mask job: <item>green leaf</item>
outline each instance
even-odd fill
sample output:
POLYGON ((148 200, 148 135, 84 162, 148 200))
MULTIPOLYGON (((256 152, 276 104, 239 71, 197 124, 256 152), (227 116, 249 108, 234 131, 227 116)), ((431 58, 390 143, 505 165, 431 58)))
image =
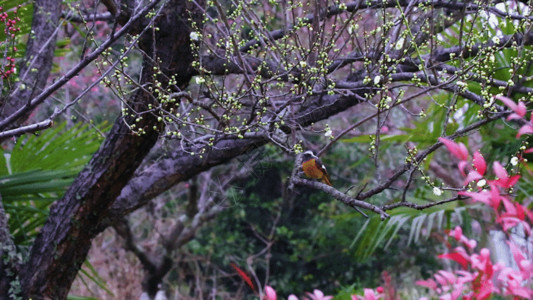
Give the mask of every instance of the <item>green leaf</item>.
MULTIPOLYGON (((453 214, 460 223, 462 222, 462 214, 469 215, 469 210, 476 209, 483 209, 483 207, 478 205, 458 206, 458 202, 450 202, 439 206, 434 206, 421 211, 405 207, 399 207, 389 212, 391 216, 388 220, 382 221, 379 215, 370 216, 361 228, 352 242, 350 248, 357 246, 355 253, 358 258, 363 260, 369 258, 379 248, 388 248, 397 236, 399 231, 408 227, 409 233, 407 246, 413 243, 417 243, 422 239, 428 239, 432 230, 441 230, 447 220, 443 217, 447 214, 453 214)), ((422 200, 410 199, 411 202, 416 202, 423 203, 422 200)))
POLYGON ((48 216, 48 209, 53 202, 61 197, 93 153, 100 145, 101 137, 98 131, 85 125, 76 125, 70 129, 66 129, 66 122, 56 127, 40 132, 40 136, 30 135, 19 138, 11 153, 5 151, 0 161, 0 193, 6 212, 9 217, 9 227, 17 245, 29 245, 48 216))

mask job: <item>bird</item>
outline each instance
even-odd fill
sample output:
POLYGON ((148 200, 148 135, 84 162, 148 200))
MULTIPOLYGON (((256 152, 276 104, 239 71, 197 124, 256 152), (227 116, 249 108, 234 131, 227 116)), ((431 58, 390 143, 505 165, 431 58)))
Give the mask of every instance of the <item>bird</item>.
POLYGON ((332 186, 330 179, 325 166, 321 161, 312 151, 308 150, 303 153, 302 162, 302 169, 305 175, 308 177, 321 180, 324 183, 330 186, 332 186))

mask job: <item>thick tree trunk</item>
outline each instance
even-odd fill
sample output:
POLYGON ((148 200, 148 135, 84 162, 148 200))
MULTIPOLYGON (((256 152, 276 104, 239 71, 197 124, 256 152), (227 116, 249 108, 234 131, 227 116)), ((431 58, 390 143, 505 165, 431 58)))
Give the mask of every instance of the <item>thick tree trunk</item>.
MULTIPOLYGON (((136 123, 137 128, 143 128, 146 133, 141 135, 133 134, 125 122, 132 123, 134 116, 128 119, 118 118, 104 143, 75 181, 62 199, 52 206, 48 220, 42 229, 32 248, 29 260, 23 267, 21 278, 22 289, 25 298, 42 299, 40 298, 65 299, 73 281, 87 255, 92 240, 99 232, 98 225, 107 214, 112 204, 158 138, 158 130, 153 130, 160 127, 157 117, 151 114, 145 114, 140 122, 136 123)), ((192 72, 191 64, 192 58, 189 42, 189 28, 186 21, 197 8, 189 1, 184 0, 168 1, 156 25, 160 31, 147 30, 142 39, 140 45, 144 52, 150 54, 155 53, 165 66, 162 70, 168 76, 178 74, 178 85, 189 82, 192 72)), ((153 103, 154 96, 139 90, 128 103, 136 111, 147 110, 148 104, 153 103)), ((154 58, 145 58, 142 84, 153 82, 155 77, 151 63, 154 58)), ((163 78, 157 77, 160 81, 164 82, 163 78)))
MULTIPOLYGON (((108 137, 100 149, 93 157, 90 163, 80 174, 69 190, 62 199, 53 205, 50 211, 50 216, 33 246, 30 259, 24 267, 24 272, 22 278, 23 290, 26 296, 34 298, 45 295, 54 299, 64 299, 70 288, 70 284, 75 277, 88 252, 92 239, 98 232, 95 227, 129 179, 142 160, 157 140, 158 134, 152 130, 141 136, 133 135, 122 119, 117 119, 108 137)), ((149 102, 150 96, 140 92, 134 99, 140 102, 149 102)), ((156 122, 153 117, 146 116, 143 123, 150 129, 156 122)))

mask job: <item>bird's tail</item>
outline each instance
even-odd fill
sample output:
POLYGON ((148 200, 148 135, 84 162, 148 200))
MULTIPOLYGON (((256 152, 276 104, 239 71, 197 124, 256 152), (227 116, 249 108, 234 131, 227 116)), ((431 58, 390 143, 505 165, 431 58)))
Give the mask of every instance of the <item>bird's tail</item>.
POLYGON ((332 185, 328 176, 323 176, 322 181, 324 183, 330 186, 332 186, 332 185))

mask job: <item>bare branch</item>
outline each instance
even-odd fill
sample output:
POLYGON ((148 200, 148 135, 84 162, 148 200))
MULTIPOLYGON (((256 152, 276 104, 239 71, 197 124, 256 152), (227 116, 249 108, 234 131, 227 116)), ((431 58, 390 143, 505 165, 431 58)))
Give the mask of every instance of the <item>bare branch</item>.
POLYGON ((70 13, 67 13, 63 12, 61 17, 69 21, 77 23, 91 22, 102 21, 110 21, 114 19, 114 15, 109 12, 100 13, 94 14, 89 14, 84 16, 80 16, 70 15, 70 13))
POLYGON ((358 200, 357 197, 352 197, 337 190, 336 189, 325 184, 317 181, 313 181, 297 177, 291 179, 297 185, 307 186, 312 188, 321 190, 347 205, 352 207, 355 209, 361 208, 369 210, 374 212, 380 215, 382 220, 386 219, 390 217, 385 211, 378 206, 372 204, 368 202, 358 200))
POLYGON ((456 196, 451 198, 439 201, 429 203, 425 204, 416 204, 411 202, 405 201, 403 201, 395 203, 389 205, 385 205, 381 208, 386 211, 387 211, 400 207, 407 207, 419 210, 423 210, 431 207, 440 205, 445 204, 451 202, 463 200, 468 199, 468 197, 460 196, 456 196))
POLYGON ((45 129, 49 128, 53 126, 53 121, 50 119, 29 125, 24 126, 13 129, 0 132, 0 140, 5 139, 10 137, 19 136, 26 133, 32 133, 45 129))

